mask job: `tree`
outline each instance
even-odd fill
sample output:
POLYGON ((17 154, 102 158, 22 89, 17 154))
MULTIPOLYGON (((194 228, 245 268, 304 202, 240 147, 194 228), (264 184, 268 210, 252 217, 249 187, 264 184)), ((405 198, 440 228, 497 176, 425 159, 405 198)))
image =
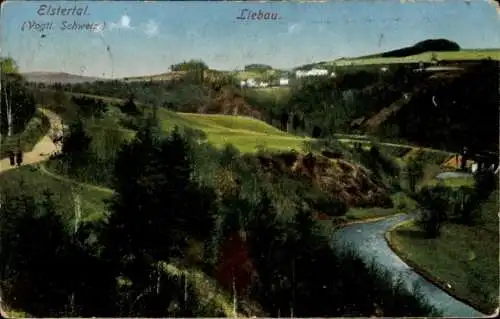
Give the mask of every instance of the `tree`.
POLYGON ((18 68, 14 60, 10 58, 0 58, 1 75, 0 110, 0 135, 6 135, 10 136, 22 132, 29 121, 35 113, 36 107, 33 95, 29 90, 23 78, 18 72, 18 68))
POLYGON ((473 222, 480 205, 481 201, 486 199, 487 197, 482 198, 483 195, 481 195, 473 188, 465 186, 461 186, 461 187, 454 191, 457 193, 458 200, 456 204, 457 207, 456 212, 459 216, 461 222, 468 225, 472 225, 473 222))
POLYGON ((320 138, 321 136, 321 130, 318 126, 314 126, 312 131, 312 135, 310 135, 314 138, 320 138))
POLYGON ((215 196, 211 190, 200 186, 192 180, 192 165, 189 154, 189 144, 176 128, 167 138, 161 136, 157 123, 149 120, 139 131, 131 144, 124 146, 117 159, 115 172, 116 178, 114 189, 118 192, 112 202, 112 212, 103 235, 107 258, 126 276, 132 281, 135 292, 146 288, 150 283, 149 279, 150 267, 155 262, 176 259, 183 259, 190 238, 204 243, 214 228, 212 205, 215 196))
POLYGON ((2 221, 1 235, 2 239, 1 256, 4 273, 2 279, 10 283, 5 291, 9 304, 15 307, 21 306, 30 313, 42 316, 50 316, 51 311, 62 312, 67 301, 69 284, 67 275, 70 274, 67 256, 69 240, 63 220, 55 211, 55 205, 51 198, 51 192, 45 191, 41 204, 37 204, 37 200, 27 189, 28 193, 22 192, 15 194, 3 194, 6 199, 1 211, 2 221))
POLYGON ((81 119, 70 125, 69 134, 63 139, 62 154, 64 159, 69 166, 73 171, 77 169, 86 163, 88 159, 88 153, 92 140, 86 131, 84 122, 81 119))
POLYGON ((9 57, 0 57, 0 68, 3 73, 17 73, 19 72, 19 68, 17 64, 13 58, 9 57))
POLYGON ((498 179, 492 171, 486 170, 480 170, 474 175, 475 183, 475 190, 479 201, 483 201, 487 199, 493 190, 498 187, 498 179))
POLYGON ((130 95, 127 101, 121 108, 122 112, 126 114, 134 116, 135 115, 141 114, 140 110, 139 109, 134 101, 135 98, 134 95, 130 95))
POLYGON ((447 187, 441 186, 434 187, 425 187, 418 193, 418 202, 423 209, 422 215, 418 222, 423 228, 427 235, 431 238, 435 238, 439 236, 442 223, 447 217, 447 212, 451 209, 450 200, 450 191, 447 187))
POLYGON ((424 171, 424 163, 422 155, 422 153, 419 153, 415 156, 410 157, 410 158, 406 167, 407 176, 408 178, 409 188, 411 192, 415 192, 416 186, 419 180, 423 177, 424 171))

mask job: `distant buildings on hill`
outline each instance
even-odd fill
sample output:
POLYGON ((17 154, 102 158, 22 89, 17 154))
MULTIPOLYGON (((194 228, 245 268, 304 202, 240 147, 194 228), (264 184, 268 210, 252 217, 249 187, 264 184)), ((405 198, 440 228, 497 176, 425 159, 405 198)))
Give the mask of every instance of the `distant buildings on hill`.
POLYGON ((329 74, 328 70, 324 69, 314 69, 314 68, 310 70, 300 70, 296 71, 295 76, 298 78, 312 76, 326 76, 329 74))
POLYGON ((248 79, 240 81, 240 87, 261 88, 263 88, 275 86, 288 86, 289 84, 289 79, 287 78, 280 78, 275 85, 274 85, 269 82, 262 81, 258 81, 253 78, 248 79))
MULTIPOLYGON (((281 86, 290 86, 290 79, 287 77, 282 77, 272 83, 263 81, 258 81, 253 78, 248 79, 240 81, 240 87, 248 87, 259 88, 281 86)), ((295 78, 298 78, 314 76, 328 76, 333 77, 337 76, 335 72, 330 72, 325 69, 313 69, 309 70, 299 70, 295 72, 295 78)), ((293 72, 292 75, 293 78, 293 72)))

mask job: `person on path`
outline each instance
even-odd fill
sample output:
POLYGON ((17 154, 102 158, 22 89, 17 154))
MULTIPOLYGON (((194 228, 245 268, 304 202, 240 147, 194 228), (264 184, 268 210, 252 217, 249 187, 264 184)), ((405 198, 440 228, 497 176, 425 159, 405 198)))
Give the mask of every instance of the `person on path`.
POLYGON ((23 153, 20 149, 17 153, 16 160, 17 166, 21 166, 21 165, 23 161, 23 153))
POLYGON ((13 151, 9 151, 9 156, 10 164, 11 166, 15 166, 15 155, 13 151))

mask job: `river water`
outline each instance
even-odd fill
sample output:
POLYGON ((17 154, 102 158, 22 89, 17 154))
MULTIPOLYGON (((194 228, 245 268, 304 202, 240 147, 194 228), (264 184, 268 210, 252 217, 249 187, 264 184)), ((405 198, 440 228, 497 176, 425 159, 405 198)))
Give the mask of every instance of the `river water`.
POLYGON ((413 217, 413 215, 396 215, 380 221, 368 223, 354 224, 337 230, 333 235, 335 243, 341 246, 348 244, 356 248, 361 257, 369 262, 373 260, 379 265, 390 272, 395 280, 400 276, 407 288, 411 290, 414 284, 417 283, 421 291, 426 297, 429 303, 441 311, 445 317, 481 317, 485 315, 467 305, 451 296, 424 278, 414 271, 397 256, 388 245, 384 237, 387 230, 396 224, 413 217))

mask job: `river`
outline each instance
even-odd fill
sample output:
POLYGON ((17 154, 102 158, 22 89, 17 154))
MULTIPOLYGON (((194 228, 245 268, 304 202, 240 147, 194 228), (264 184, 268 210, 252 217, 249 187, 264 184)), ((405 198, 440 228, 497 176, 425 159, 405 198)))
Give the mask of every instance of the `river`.
POLYGON ((355 224, 337 230, 333 235, 335 242, 341 246, 349 244, 356 248, 361 257, 367 261, 375 260, 377 264, 391 273, 395 280, 400 276, 408 289, 412 289, 414 282, 418 284, 421 291, 426 297, 429 303, 441 311, 445 317, 481 317, 485 315, 451 296, 440 288, 433 284, 417 273, 399 258, 388 245, 385 239, 385 234, 392 226, 409 219, 415 215, 396 215, 386 219, 374 222, 355 224))

